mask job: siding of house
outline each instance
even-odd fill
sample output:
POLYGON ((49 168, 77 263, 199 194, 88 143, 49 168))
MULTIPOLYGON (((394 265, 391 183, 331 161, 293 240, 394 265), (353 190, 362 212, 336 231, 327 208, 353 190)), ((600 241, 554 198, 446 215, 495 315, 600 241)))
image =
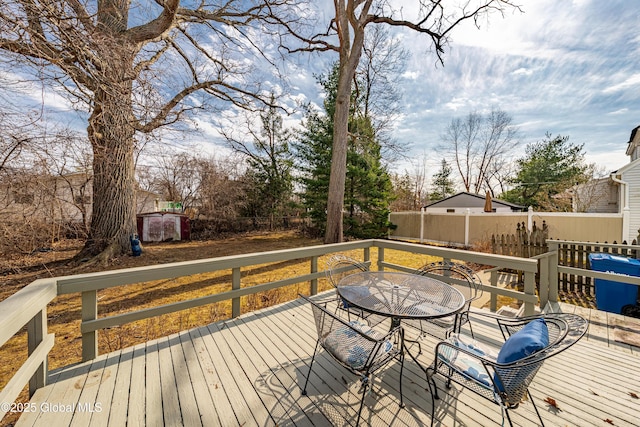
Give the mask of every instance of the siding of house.
POLYGON ((628 183, 629 191, 629 207, 630 211, 629 226, 629 236, 634 236, 638 235, 638 231, 640 228, 640 164, 634 164, 622 172, 622 180, 628 183))
POLYGON ((572 199, 574 212, 597 213, 619 213, 619 185, 616 184, 608 177, 596 180, 580 185, 575 188, 575 193, 572 199))
MULTIPOLYGON (((30 176, 26 175, 17 183, 0 184, 0 202, 2 206, 0 212, 6 220, 15 220, 20 221, 27 217, 33 219, 47 221, 62 221, 81 222, 83 218, 82 213, 77 205, 83 203, 87 217, 87 222, 91 218, 93 194, 92 189, 91 177, 81 172, 60 177, 42 176, 30 176)), ((136 213, 140 213, 154 211, 156 201, 160 196, 146 191, 138 190, 136 194, 136 213)))

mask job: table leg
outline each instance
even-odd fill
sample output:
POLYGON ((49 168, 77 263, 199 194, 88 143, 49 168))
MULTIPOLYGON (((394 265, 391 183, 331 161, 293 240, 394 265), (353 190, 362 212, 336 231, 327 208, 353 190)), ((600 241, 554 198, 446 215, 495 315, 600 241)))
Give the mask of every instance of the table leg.
POLYGON ((401 319, 397 317, 392 317, 391 320, 391 325, 390 330, 392 330, 396 328, 401 325, 401 319))

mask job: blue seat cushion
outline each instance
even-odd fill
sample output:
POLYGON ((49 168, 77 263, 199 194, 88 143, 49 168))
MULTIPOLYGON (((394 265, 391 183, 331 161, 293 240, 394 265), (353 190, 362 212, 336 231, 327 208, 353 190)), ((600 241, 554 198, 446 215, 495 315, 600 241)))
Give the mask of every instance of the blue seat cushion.
POLYGON ((510 363, 527 357, 543 349, 549 345, 549 337, 547 325, 543 318, 539 318, 530 322, 519 331, 510 336, 505 342, 498 353, 497 360, 498 363, 510 363))
POLYGON ((444 346, 440 348, 438 356, 441 361, 467 378, 474 381, 484 388, 491 389, 493 386, 488 371, 480 360, 472 356, 456 350, 459 348, 490 361, 495 361, 496 355, 496 351, 491 347, 482 344, 466 336, 458 334, 452 334, 446 341, 455 347, 444 346))

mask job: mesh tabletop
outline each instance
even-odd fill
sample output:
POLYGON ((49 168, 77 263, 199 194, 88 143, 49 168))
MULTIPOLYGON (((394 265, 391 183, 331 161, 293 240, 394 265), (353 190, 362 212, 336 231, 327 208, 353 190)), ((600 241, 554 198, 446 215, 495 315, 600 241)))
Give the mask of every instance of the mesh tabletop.
POLYGON ((453 315, 463 308, 465 299, 461 292, 444 282, 429 277, 406 273, 379 271, 368 271, 349 275, 340 280, 337 287, 339 294, 348 304, 369 312, 397 318, 414 319, 432 319, 453 315))

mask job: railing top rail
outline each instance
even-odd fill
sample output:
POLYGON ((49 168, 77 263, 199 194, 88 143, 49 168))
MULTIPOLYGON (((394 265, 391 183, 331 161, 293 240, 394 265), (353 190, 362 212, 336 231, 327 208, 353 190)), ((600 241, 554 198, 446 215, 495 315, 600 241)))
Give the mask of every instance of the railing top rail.
POLYGON ((501 255, 490 254, 458 249, 444 248, 411 243, 382 240, 375 240, 374 245, 380 247, 399 250, 402 250, 429 255, 478 263, 524 271, 537 272, 537 261, 532 259, 501 255))
POLYGON ((544 253, 530 257, 530 259, 537 260, 548 258, 549 258, 555 255, 556 251, 549 251, 544 253))
POLYGON ((259 253, 244 254, 213 258, 139 267, 68 276, 58 278, 58 294, 64 294, 101 289, 154 280, 170 279, 177 277, 254 265, 318 256, 337 250, 344 250, 359 249, 373 246, 373 239, 343 243, 318 245, 304 248, 295 248, 259 253))
POLYGON ((0 347, 3 345, 12 337, 52 300, 57 296, 55 278, 36 280, 4 300, 0 302, 0 347))
POLYGON ((595 246, 611 248, 626 249, 632 250, 633 249, 640 249, 639 245, 622 244, 614 243, 606 243, 594 242, 582 241, 560 240, 548 239, 547 244, 553 243, 554 244, 567 244, 574 245, 595 246))

